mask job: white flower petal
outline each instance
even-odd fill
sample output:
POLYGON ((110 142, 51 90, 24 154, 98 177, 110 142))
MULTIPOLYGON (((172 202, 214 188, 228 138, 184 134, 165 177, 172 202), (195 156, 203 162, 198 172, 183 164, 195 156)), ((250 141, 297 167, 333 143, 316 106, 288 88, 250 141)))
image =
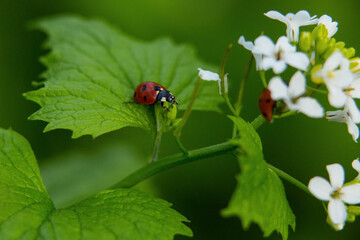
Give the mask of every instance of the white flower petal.
POLYGON ((299 111, 308 116, 314 118, 322 118, 324 115, 324 110, 320 104, 314 99, 310 97, 303 97, 299 99, 298 99, 296 103, 296 104, 298 111, 299 111))
POLYGON ((346 102, 346 107, 344 108, 348 109, 349 114, 352 119, 355 123, 360 123, 360 112, 355 102, 352 98, 348 97, 347 101, 346 102))
POLYGON ((282 22, 286 24, 287 24, 289 23, 289 19, 280 13, 280 12, 272 10, 273 11, 269 11, 266 13, 264 13, 264 15, 272 19, 274 19, 282 22))
POLYGON ((269 57, 263 57, 262 62, 262 68, 265 70, 267 70, 273 67, 276 62, 275 58, 269 57))
POLYGON ((333 70, 339 67, 341 63, 343 58, 344 58, 343 54, 339 51, 336 51, 330 55, 327 59, 324 65, 324 69, 326 69, 326 71, 331 70, 333 70))
POLYGON ((331 17, 327 15, 322 15, 324 16, 321 16, 318 22, 318 25, 323 24, 324 24, 328 32, 328 38, 330 38, 336 33, 338 29, 337 27, 338 23, 334 21, 335 22, 333 22, 331 17))
POLYGON ((310 63, 310 59, 309 58, 305 53, 299 52, 289 52, 285 54, 284 58, 288 65, 289 64, 291 66, 300 70, 306 71, 310 63))
POLYGON ((269 37, 262 35, 255 39, 254 44, 254 46, 252 52, 255 54, 261 54, 270 56, 274 54, 275 52, 275 45, 271 39, 269 37))
POLYGON ((345 204, 340 200, 338 199, 332 199, 329 201, 328 208, 328 213, 331 220, 334 224, 341 224, 345 222, 347 218, 347 212, 345 204))
POLYGON ((238 39, 238 43, 244 47, 246 49, 250 51, 252 51, 252 50, 254 46, 254 44, 250 41, 246 41, 244 37, 245 36, 240 36, 239 41, 238 39))
POLYGON ((354 89, 350 91, 349 94, 352 98, 356 98, 359 99, 360 97, 360 78, 358 79, 356 79, 352 81, 349 87, 350 89, 354 89))
POLYGON ((337 110, 335 111, 327 111, 326 114, 326 119, 330 121, 341 122, 347 122, 347 120, 345 116, 346 112, 342 110, 337 110))
POLYGON ((351 134, 354 141, 357 142, 357 140, 359 137, 359 130, 357 126, 354 122, 351 117, 347 117, 347 122, 346 122, 347 124, 348 132, 351 134))
POLYGON ((306 90, 306 80, 304 75, 299 71, 297 71, 291 78, 289 83, 288 94, 291 99, 297 98, 298 97, 304 94, 306 90))
POLYGON ((275 61, 272 66, 273 71, 275 74, 279 74, 283 72, 287 67, 287 65, 285 61, 279 60, 281 61, 275 61))
POLYGON ((354 75, 352 73, 349 69, 350 68, 346 68, 344 69, 336 70, 331 73, 332 77, 327 79, 329 80, 326 82, 329 83, 339 88, 348 88, 351 83, 352 83, 354 75))
POLYGON ((262 70, 264 70, 263 65, 263 55, 259 54, 254 54, 253 52, 253 55, 256 61, 256 69, 257 71, 262 70))
POLYGON ((268 88, 270 90, 272 99, 276 100, 283 99, 287 99, 288 97, 288 93, 287 95, 288 88, 285 82, 279 77, 274 77, 269 81, 268 88))
POLYGON ((360 202, 360 184, 358 183, 356 184, 354 184, 346 186, 343 187, 340 192, 341 192, 341 200, 349 204, 359 204, 360 202))
POLYGON ((330 196, 333 190, 329 182, 325 179, 321 177, 313 177, 309 182, 308 187, 309 191, 317 198, 324 201, 328 201, 330 200, 330 196))
POLYGON ((358 157, 357 159, 353 160, 352 165, 353 168, 359 173, 360 173, 360 162, 358 157))
POLYGON ((202 80, 211 81, 221 81, 221 80, 218 74, 210 71, 204 70, 200 68, 198 68, 199 72, 199 76, 202 80))
POLYGON ((309 12, 305 11, 306 10, 301 10, 294 15, 293 20, 294 24, 295 24, 300 27, 301 26, 303 26, 315 24, 318 22, 318 19, 314 19, 316 18, 316 15, 312 17, 310 16, 309 12))
POLYGON ((330 104, 335 107, 339 108, 344 106, 348 97, 343 91, 342 89, 335 86, 331 84, 328 84, 326 85, 329 93, 328 94, 328 99, 330 104))
POLYGON ((296 47, 290 44, 289 40, 286 36, 282 36, 277 40, 276 44, 276 48, 278 52, 280 49, 281 51, 286 52, 294 52, 296 51, 296 47))
POLYGON ((338 189, 342 187, 344 183, 344 170, 342 166, 342 165, 336 163, 336 164, 327 165, 326 167, 328 172, 331 185, 333 188, 338 189))

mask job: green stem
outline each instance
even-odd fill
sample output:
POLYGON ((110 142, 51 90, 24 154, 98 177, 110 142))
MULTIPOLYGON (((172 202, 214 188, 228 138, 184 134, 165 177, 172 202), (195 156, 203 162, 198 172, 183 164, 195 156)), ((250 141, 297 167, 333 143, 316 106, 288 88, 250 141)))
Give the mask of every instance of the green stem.
POLYGON ((162 132, 161 131, 157 131, 155 138, 153 152, 152 156, 150 160, 150 163, 155 162, 158 160, 158 155, 161 142, 162 134, 162 132))
POLYGON ((193 91, 191 96, 190 101, 186 110, 178 126, 174 131, 174 135, 176 140, 176 142, 179 148, 183 153, 184 155, 188 155, 188 152, 181 142, 180 138, 182 131, 182 130, 188 119, 190 115, 194 104, 198 93, 200 88, 201 83, 201 79, 202 78, 198 77, 193 91))
POLYGON ((294 111, 290 111, 292 110, 288 111, 280 115, 281 116, 275 115, 273 117, 274 119, 278 119, 288 117, 293 115, 297 113, 294 111))
POLYGON ((189 154, 188 150, 185 148, 181 142, 179 137, 175 137, 176 142, 178 146, 182 153, 186 156, 190 155, 189 154))
POLYGON ((307 186, 302 183, 298 180, 281 170, 269 164, 268 163, 268 168, 276 173, 283 179, 294 185, 308 194, 312 196, 312 195, 308 189, 307 186))
POLYGON ((188 157, 182 154, 178 154, 161 159, 161 160, 145 166, 122 180, 110 188, 127 188, 131 187, 144 180, 158 173, 174 167, 180 165, 202 159, 214 156, 225 154, 234 150, 238 147, 230 142, 226 142, 224 143, 218 144, 194 150, 188 152, 188 157))
POLYGON ((245 86, 246 80, 248 79, 252 64, 254 59, 252 54, 251 54, 243 76, 240 83, 240 86, 237 100, 235 104, 235 109, 238 115, 236 116, 239 116, 242 108, 242 103, 245 86))
POLYGON ((320 86, 317 85, 314 89, 314 87, 307 86, 307 88, 310 92, 311 95, 315 92, 322 94, 326 94, 324 95, 328 94, 328 92, 324 90, 318 89, 316 89, 320 86))
MULTIPOLYGON (((252 64, 253 60, 253 55, 251 54, 247 65, 244 72, 243 76, 240 83, 239 91, 237 100, 234 106, 235 106, 235 108, 236 116, 240 116, 241 111, 243 106, 242 105, 243 95, 244 93, 246 80, 248 79, 252 64)), ((237 129, 234 123, 233 127, 232 138, 235 138, 237 135, 237 129)))
POLYGON ((232 105, 228 96, 227 93, 223 93, 223 97, 225 101, 225 102, 233 115, 236 116, 237 116, 237 113, 232 105))
POLYGON ((261 114, 257 116, 251 123, 254 128, 254 129, 258 129, 265 121, 265 119, 261 114))
POLYGON ((174 131, 174 135, 176 138, 180 138, 182 129, 186 123, 190 115, 194 104, 198 93, 200 88, 201 83, 201 79, 202 78, 198 77, 193 91, 191 96, 190 101, 186 110, 183 116, 182 117, 181 121, 178 126, 174 131))
POLYGON ((158 156, 159 150, 161 144, 161 140, 163 132, 163 110, 161 106, 157 104, 154 107, 155 114, 156 120, 156 133, 154 143, 153 153, 151 158, 150 159, 149 163, 155 162, 158 160, 158 156))
POLYGON ((227 83, 225 83, 225 68, 228 57, 231 49, 233 45, 231 44, 230 43, 226 50, 222 59, 222 61, 220 67, 219 75, 221 80, 221 93, 224 99, 226 104, 230 110, 233 115, 236 116, 236 112, 235 109, 231 103, 231 102, 228 96, 227 89, 227 83))
POLYGON ((222 81, 223 87, 222 85, 223 89, 225 89, 224 82, 225 68, 228 57, 228 56, 233 45, 231 44, 229 44, 226 50, 222 59, 222 61, 220 67, 219 75, 222 81))
POLYGON ((259 71, 259 73, 262 83, 265 89, 266 87, 267 89, 267 83, 265 75, 265 71, 259 71))
MULTIPOLYGON (((180 165, 197 160, 213 156, 215 156, 231 152, 236 149, 237 146, 229 142, 218 144, 194 150, 188 151, 188 155, 182 154, 178 154, 163 158, 157 162, 154 162, 139 169, 122 180, 113 186, 112 188, 124 188, 131 187, 144 180, 158 173, 174 167, 180 165)), ((255 130, 260 127, 264 120, 260 114, 251 124, 252 124, 255 130)))

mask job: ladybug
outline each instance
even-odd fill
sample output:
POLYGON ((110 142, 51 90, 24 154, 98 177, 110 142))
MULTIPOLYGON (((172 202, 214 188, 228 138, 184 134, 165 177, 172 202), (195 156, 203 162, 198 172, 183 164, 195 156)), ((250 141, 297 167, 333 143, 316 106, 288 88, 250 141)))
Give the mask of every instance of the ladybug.
POLYGON ((267 121, 271 122, 272 120, 273 115, 273 111, 275 107, 275 101, 271 98, 271 94, 270 90, 266 88, 266 89, 263 90, 260 95, 258 104, 260 112, 267 121))
POLYGON ((165 88, 159 84, 154 82, 144 82, 139 84, 135 90, 134 95, 134 101, 137 103, 150 105, 156 103, 157 101, 161 102, 161 106, 169 111, 169 109, 165 106, 164 105, 165 101, 171 103, 171 107, 174 104, 178 104, 175 99, 175 97, 171 92, 166 90, 166 88, 165 88))

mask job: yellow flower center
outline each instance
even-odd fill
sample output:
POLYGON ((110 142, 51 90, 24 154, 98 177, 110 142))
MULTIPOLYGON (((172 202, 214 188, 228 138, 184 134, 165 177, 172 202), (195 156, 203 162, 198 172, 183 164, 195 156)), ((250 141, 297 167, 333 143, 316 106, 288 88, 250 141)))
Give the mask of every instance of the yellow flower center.
POLYGON ((327 72, 328 77, 330 78, 334 78, 335 76, 334 72, 331 70, 327 72))

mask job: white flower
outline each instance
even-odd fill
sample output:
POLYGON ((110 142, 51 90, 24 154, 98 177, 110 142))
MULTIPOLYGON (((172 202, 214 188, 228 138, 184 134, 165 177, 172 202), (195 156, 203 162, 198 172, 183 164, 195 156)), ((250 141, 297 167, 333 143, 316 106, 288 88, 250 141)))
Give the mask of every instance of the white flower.
MULTIPOLYGON (((198 75, 202 80, 209 81, 217 81, 219 86, 219 92, 221 96, 221 79, 219 75, 219 74, 206 70, 204 70, 200 68, 198 68, 199 73, 198 75)), ((227 73, 224 77, 225 92, 228 92, 228 84, 227 73)))
POLYGON ((358 158, 354 160, 353 159, 352 166, 358 173, 358 176, 356 177, 359 181, 360 179, 360 162, 358 158))
POLYGON ((262 65, 262 61, 263 55, 261 54, 254 54, 252 51, 254 46, 253 42, 245 40, 244 36, 240 36, 238 43, 244 47, 246 49, 252 52, 253 55, 256 61, 256 68, 259 72, 259 70, 263 70, 262 65))
POLYGON ((347 92, 343 89, 349 89, 349 85, 352 83, 354 76, 350 69, 350 63, 348 59, 346 59, 340 51, 335 51, 326 61, 321 69, 312 74, 314 78, 323 79, 327 87, 329 93, 328 98, 331 105, 335 107, 343 107, 347 99, 347 92))
POLYGON ((258 54, 263 56, 262 67, 264 70, 273 69, 274 73, 278 74, 283 72, 286 68, 287 64, 301 70, 306 71, 310 61, 308 57, 305 53, 300 52, 296 52, 296 47, 291 45, 288 40, 287 37, 283 36, 278 39, 276 45, 273 42, 269 37, 261 35, 254 42, 254 46, 252 50, 253 54, 258 54))
POLYGON ((316 24, 319 21, 316 17, 316 15, 311 17, 309 13, 305 10, 301 10, 295 14, 291 13, 286 14, 286 16, 282 15, 280 12, 276 11, 270 11, 264 14, 264 15, 268 17, 282 22, 286 24, 287 28, 286 30, 287 34, 287 36, 291 42, 298 42, 299 36, 299 27, 303 26, 316 24))
POLYGON ((326 112, 326 119, 330 121, 343 122, 347 124, 348 131, 352 136, 353 139, 356 143, 359 136, 359 130, 356 124, 360 122, 360 112, 356 105, 355 101, 349 97, 348 96, 345 106, 344 110, 330 111, 326 112))
POLYGON ((333 22, 331 17, 327 15, 322 15, 324 16, 321 16, 318 22, 318 25, 322 24, 325 25, 326 28, 328 32, 328 38, 330 38, 337 32, 338 28, 337 29, 338 22, 333 22))
POLYGON ((303 74, 298 70, 292 77, 287 87, 286 83, 279 77, 274 77, 269 81, 268 88, 270 90, 272 99, 277 100, 283 99, 289 108, 289 109, 301 112, 306 115, 310 117, 316 118, 320 118, 324 116, 324 111, 321 105, 314 99, 310 97, 301 97, 306 91, 306 80, 303 74))
POLYGON ((344 171, 343 167, 339 164, 332 164, 326 166, 329 175, 330 183, 325 179, 321 177, 315 177, 310 180, 308 187, 311 193, 317 198, 323 201, 329 201, 328 206, 328 213, 331 221, 340 229, 341 229, 347 218, 347 211, 345 203, 350 204, 356 204, 360 203, 360 184, 355 184, 343 186, 344 182, 344 171))
POLYGON ((201 69, 202 68, 198 68, 199 72, 199 76, 202 80, 211 81, 221 81, 220 76, 219 78, 219 74, 209 71, 201 69))

